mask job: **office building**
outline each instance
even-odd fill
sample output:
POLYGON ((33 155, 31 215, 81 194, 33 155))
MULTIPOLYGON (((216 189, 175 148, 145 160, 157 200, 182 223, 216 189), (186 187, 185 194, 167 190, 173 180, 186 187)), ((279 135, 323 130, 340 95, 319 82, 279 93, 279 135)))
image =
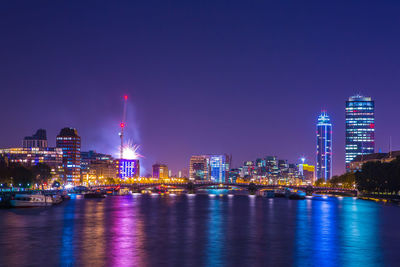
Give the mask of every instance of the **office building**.
POLYGON ((9 163, 17 163, 22 165, 26 167, 31 167, 36 165, 40 163, 48 165, 50 167, 51 173, 52 178, 61 178, 63 174, 62 159, 63 161, 63 153, 61 148, 35 147, 29 148, 10 148, 0 149, 0 156, 5 159, 9 163))
POLYGON ((211 155, 209 156, 210 160, 210 180, 214 182, 223 183, 225 183, 228 179, 227 173, 229 170, 230 163, 229 156, 225 155, 211 155))
POLYGON ((81 174, 83 182, 87 184, 87 185, 104 184, 107 180, 111 178, 113 179, 117 177, 117 170, 115 167, 115 162, 112 156, 108 154, 98 153, 95 151, 89 151, 85 152, 81 152, 81 174))
POLYGON ((169 173, 167 165, 163 164, 154 164, 152 167, 153 174, 153 178, 162 179, 167 179, 169 177, 169 173))
POLYGON ((192 180, 209 180, 210 175, 209 170, 210 158, 206 155, 195 155, 190 158, 189 175, 189 179, 192 180))
POLYGON ((302 163, 298 165, 298 169, 299 173, 303 180, 309 184, 313 184, 315 180, 315 166, 302 163))
POLYGON ((375 143, 375 116, 374 114, 375 110, 374 101, 369 97, 357 95, 349 98, 346 102, 346 135, 345 146, 346 156, 345 154, 346 170, 350 171, 350 163, 359 155, 365 155, 374 153, 375 143))
POLYGON ((39 129, 34 135, 25 137, 23 140, 23 148, 47 148, 48 146, 46 132, 47 131, 43 129, 39 129))
POLYGON ((69 184, 79 184, 81 179, 81 139, 77 132, 77 130, 73 128, 63 128, 60 132, 56 139, 56 147, 62 149, 63 155, 63 168, 64 170, 62 178, 63 182, 69 184))
POLYGON ((138 178, 140 175, 140 164, 138 159, 120 159, 116 161, 116 165, 118 170, 118 178, 125 180, 125 179, 138 178))
POLYGON ((189 174, 189 178, 192 180, 205 180, 223 183, 228 179, 227 173, 229 169, 230 163, 230 156, 223 154, 219 155, 196 155, 191 157, 190 161, 189 174))

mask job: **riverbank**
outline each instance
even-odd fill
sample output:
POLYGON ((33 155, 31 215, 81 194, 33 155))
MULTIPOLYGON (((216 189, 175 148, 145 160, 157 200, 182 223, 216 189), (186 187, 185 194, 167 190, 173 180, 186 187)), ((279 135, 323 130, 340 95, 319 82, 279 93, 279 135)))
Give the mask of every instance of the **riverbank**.
POLYGON ((399 195, 389 194, 379 194, 367 193, 363 193, 359 195, 358 198, 364 200, 368 200, 377 202, 390 203, 400 204, 400 197, 399 195))

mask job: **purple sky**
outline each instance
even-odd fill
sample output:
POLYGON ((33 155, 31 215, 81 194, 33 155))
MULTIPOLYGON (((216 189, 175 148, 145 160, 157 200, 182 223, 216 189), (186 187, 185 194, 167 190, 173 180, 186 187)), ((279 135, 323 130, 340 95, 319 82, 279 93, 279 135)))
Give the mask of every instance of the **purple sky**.
POLYGON ((306 1, 239 1, 126 1, 116 4, 110 1, 2 1, 0 11, 0 101, 2 113, 0 117, 1 135, 0 147, 18 146, 24 136, 33 134, 37 128, 47 128, 50 145, 54 145, 56 135, 63 126, 76 127, 82 138, 83 150, 93 149, 99 152, 113 153, 118 151, 118 128, 122 113, 122 96, 126 93, 130 98, 128 121, 128 137, 140 143, 146 169, 156 161, 169 164, 175 174, 178 169, 187 168, 190 155, 205 153, 228 153, 233 155, 233 165, 238 166, 242 161, 272 155, 295 162, 304 154, 310 163, 315 163, 315 124, 321 109, 326 109, 333 122, 334 174, 344 172, 344 108, 346 98, 356 93, 372 96, 376 103, 376 147, 386 152, 391 135, 394 149, 400 149, 399 99, 400 95, 400 1, 306 1))

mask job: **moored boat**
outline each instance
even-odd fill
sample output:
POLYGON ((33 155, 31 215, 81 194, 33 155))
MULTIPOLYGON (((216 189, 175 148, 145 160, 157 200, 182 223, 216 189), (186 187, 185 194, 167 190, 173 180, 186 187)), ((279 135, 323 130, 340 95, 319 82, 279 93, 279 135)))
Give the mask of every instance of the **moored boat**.
POLYGON ((84 198, 104 198, 106 197, 104 193, 96 191, 94 192, 89 192, 84 194, 84 198))
POLYGON ((276 197, 281 198, 286 196, 285 190, 280 189, 276 189, 275 191, 274 189, 274 197, 276 197))
POLYGON ((63 200, 62 196, 57 194, 55 195, 50 196, 52 197, 53 204, 60 204, 63 200))
POLYGON ((262 197, 273 198, 275 197, 275 193, 274 190, 264 190, 266 191, 262 191, 257 195, 261 195, 262 197))
POLYGON ((16 194, 10 201, 10 203, 11 207, 15 207, 17 208, 22 207, 43 207, 50 206, 53 204, 53 200, 52 196, 48 196, 40 194, 16 194))
POLYGON ((287 194, 285 194, 287 198, 297 200, 301 199, 305 199, 306 195, 306 193, 302 191, 298 190, 295 190, 288 188, 285 189, 286 193, 287 194))

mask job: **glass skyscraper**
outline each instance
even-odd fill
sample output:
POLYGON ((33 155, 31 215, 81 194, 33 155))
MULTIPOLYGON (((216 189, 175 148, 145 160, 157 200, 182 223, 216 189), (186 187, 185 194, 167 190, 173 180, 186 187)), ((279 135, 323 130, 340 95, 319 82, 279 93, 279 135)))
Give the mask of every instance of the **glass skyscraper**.
POLYGON ((226 182, 227 172, 229 170, 228 157, 225 155, 210 155, 210 173, 211 181, 222 183, 226 182))
POLYGON ((317 130, 317 157, 316 161, 317 171, 317 179, 322 178, 326 180, 331 179, 332 169, 332 125, 329 117, 325 111, 318 117, 317 130))
POLYGON ((350 163, 356 156, 374 153, 375 141, 375 130, 374 101, 370 98, 358 95, 350 97, 346 103, 346 144, 345 148, 346 152, 345 160, 346 164, 346 170, 349 171, 350 163))
POLYGON ((228 174, 230 163, 230 157, 227 155, 199 155, 195 156, 192 156, 190 160, 190 180, 207 180, 220 183, 223 183, 227 181, 228 174))

